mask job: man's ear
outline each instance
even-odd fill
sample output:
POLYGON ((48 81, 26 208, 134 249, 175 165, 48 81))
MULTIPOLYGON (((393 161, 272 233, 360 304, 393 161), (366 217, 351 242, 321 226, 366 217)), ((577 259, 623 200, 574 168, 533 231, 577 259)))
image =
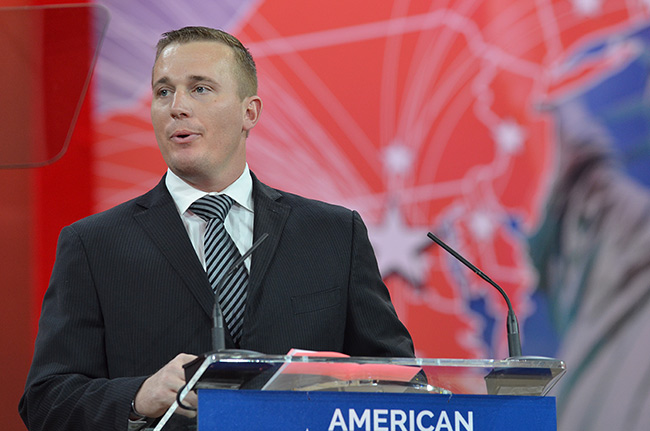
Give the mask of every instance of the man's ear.
POLYGON ((261 98, 258 96, 251 96, 246 98, 247 103, 246 104, 244 114, 244 119, 243 126, 245 131, 250 131, 256 124, 259 120, 261 113, 263 104, 261 98))

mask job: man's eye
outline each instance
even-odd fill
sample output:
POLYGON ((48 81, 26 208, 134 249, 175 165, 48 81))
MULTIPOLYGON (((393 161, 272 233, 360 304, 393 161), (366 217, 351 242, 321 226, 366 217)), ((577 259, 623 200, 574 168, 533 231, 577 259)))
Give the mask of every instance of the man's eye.
POLYGON ((195 89, 196 92, 200 94, 208 92, 208 89, 206 87, 202 86, 197 86, 195 89))
POLYGON ((169 91, 168 89, 159 89, 157 93, 159 97, 164 97, 168 96, 170 92, 169 91))

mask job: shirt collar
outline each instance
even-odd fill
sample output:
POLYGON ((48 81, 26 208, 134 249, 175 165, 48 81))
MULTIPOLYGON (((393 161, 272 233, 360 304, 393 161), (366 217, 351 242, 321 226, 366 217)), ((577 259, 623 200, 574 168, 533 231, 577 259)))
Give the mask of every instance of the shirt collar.
POLYGON ((237 205, 245 209, 250 212, 253 212, 252 184, 252 179, 249 168, 247 163, 243 172, 238 179, 222 191, 218 193, 207 193, 193 187, 176 175, 168 168, 165 183, 178 209, 180 214, 184 214, 193 202, 200 198, 209 194, 214 195, 221 194, 225 194, 231 197, 237 205))

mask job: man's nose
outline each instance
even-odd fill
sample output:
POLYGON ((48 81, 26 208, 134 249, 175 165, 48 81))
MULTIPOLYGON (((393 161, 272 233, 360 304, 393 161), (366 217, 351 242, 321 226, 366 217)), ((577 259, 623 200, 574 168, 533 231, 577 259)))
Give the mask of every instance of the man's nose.
POLYGON ((173 118, 191 116, 191 108, 190 97, 186 92, 181 90, 177 90, 174 94, 173 99, 171 106, 171 114, 173 118))

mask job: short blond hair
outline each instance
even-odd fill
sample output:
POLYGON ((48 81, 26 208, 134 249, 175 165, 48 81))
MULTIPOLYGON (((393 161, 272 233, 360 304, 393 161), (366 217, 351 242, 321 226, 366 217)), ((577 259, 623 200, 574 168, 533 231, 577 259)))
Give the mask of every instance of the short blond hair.
POLYGON ((157 61, 162 51, 171 44, 176 43, 180 44, 199 41, 212 41, 222 43, 231 48, 235 57, 237 69, 236 73, 239 83, 238 94, 242 100, 246 97, 257 95, 258 86, 256 65, 252 56, 247 48, 235 37, 224 31, 207 27, 190 26, 164 33, 157 44, 155 61, 157 61))

